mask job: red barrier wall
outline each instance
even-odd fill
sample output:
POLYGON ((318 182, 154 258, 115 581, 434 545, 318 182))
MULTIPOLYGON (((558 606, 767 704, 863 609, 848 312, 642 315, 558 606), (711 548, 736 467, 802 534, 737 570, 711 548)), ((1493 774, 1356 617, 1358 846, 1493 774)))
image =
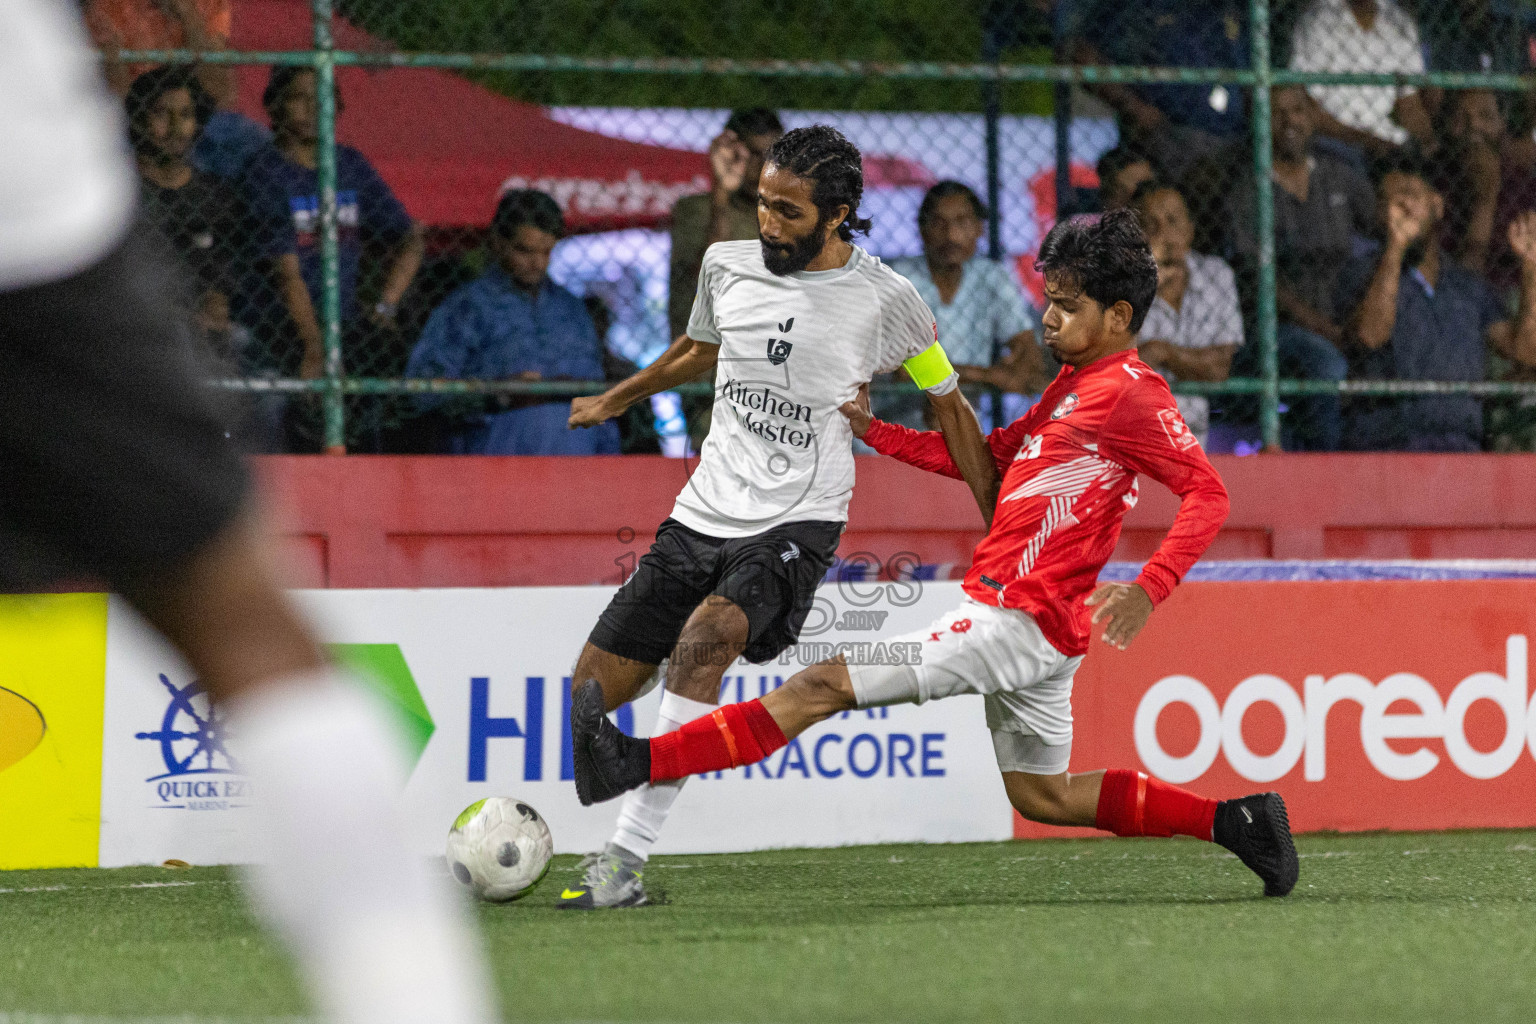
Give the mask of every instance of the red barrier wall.
MULTIPOLYGON (((694 463, 646 456, 568 458, 347 456, 261 458, 257 467, 284 523, 297 585, 317 587, 503 586, 619 582, 621 569, 645 551, 694 463)), ((1214 459, 1232 494, 1232 513, 1208 558, 1536 558, 1536 455, 1278 455, 1214 459)), ((840 553, 870 552, 882 561, 908 551, 924 562, 967 565, 982 522, 965 486, 877 456, 857 459, 857 482, 840 553)), ((1154 482, 1143 481, 1140 505, 1127 517, 1116 559, 1140 560, 1151 554, 1172 520, 1178 501, 1154 482)))
MULTIPOLYGON (((1529 638, 1536 635, 1536 581, 1197 583, 1178 588, 1125 653, 1096 642, 1075 681, 1073 771, 1110 767, 1138 768, 1215 798, 1277 789, 1285 798, 1297 831, 1536 826, 1536 706, 1529 701, 1529 638), (1154 716, 1153 688, 1175 700, 1154 716), (1205 704, 1203 727, 1194 705, 1205 704)), ((1041 827, 1016 819, 1017 836, 1059 836, 1074 831, 1041 827)))

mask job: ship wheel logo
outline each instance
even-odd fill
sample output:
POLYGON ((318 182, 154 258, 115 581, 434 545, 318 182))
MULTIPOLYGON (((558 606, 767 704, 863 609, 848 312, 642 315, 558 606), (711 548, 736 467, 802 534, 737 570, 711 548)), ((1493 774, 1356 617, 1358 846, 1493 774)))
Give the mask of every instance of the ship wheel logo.
POLYGON ((212 704, 197 680, 179 689, 163 673, 158 679, 169 693, 171 698, 158 731, 136 733, 136 739, 158 741, 167 772, 145 781, 153 781, 169 777, 205 774, 232 774, 240 770, 225 748, 225 724, 219 711, 212 704))

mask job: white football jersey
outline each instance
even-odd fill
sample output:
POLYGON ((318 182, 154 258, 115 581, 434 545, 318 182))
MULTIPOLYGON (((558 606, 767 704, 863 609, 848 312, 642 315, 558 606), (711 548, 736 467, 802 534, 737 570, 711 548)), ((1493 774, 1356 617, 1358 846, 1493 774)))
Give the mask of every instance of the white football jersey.
POLYGON ((106 89, 96 56, 83 29, 78 4, 67 0, 3 0, 0 4, 0 276, 0 289, 13 289, 60 279, 83 270, 106 254, 126 233, 136 200, 135 176, 128 156, 122 106, 106 89))
MULTIPOLYGON (((856 245, 843 268, 775 276, 764 265, 758 240, 716 243, 706 251, 687 335, 694 340, 719 345, 712 422, 697 465, 675 503, 672 516, 690 528, 713 537, 744 537, 793 521, 845 521, 854 478, 851 428, 839 408, 876 374, 890 372, 936 342, 934 317, 911 283, 856 245)), ((957 386, 953 374, 927 390, 942 395, 957 386)))

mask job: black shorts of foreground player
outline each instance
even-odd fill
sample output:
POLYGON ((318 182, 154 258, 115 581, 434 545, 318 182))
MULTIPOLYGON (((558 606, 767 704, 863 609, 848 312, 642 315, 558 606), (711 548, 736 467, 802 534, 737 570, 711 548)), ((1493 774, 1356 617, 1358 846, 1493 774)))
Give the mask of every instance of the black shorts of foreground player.
MULTIPOLYGON (((1032 411, 988 438, 991 476, 1002 494, 965 579, 963 604, 922 631, 893 639, 919 645, 918 664, 848 665, 840 656, 807 668, 761 699, 724 707, 649 742, 624 736, 607 720, 598 682, 584 680, 572 704, 577 793, 585 804, 609 798, 631 787, 758 762, 824 719, 849 710, 980 693, 1008 799, 1026 819, 1053 825, 1097 827, 1124 836, 1191 836, 1226 846, 1262 878, 1266 895, 1283 896, 1295 886, 1299 870, 1283 799, 1273 792, 1219 802, 1127 769, 1070 773, 1072 680, 1087 649, 1093 623, 1104 623, 1103 640, 1122 650, 1134 640, 1152 612, 1214 538, 1227 513, 1226 489, 1180 418, 1166 382, 1135 356, 1135 335, 1156 291, 1156 265, 1132 213, 1056 225, 1043 243, 1038 265, 1046 280, 1045 340, 1066 366, 1032 411), (1137 496, 1136 474, 1147 474, 1181 496, 1180 511, 1166 539, 1133 584, 1092 585, 1118 538, 1122 518, 1137 496)), ((873 421, 863 394, 841 407, 854 433, 885 453, 946 476, 960 475, 935 435, 873 421)))
MULTIPOLYGON (((576 662, 574 681, 596 680, 608 710, 633 698, 667 661, 657 732, 662 734, 716 708, 723 672, 737 657, 764 663, 795 643, 839 542, 854 481, 851 428, 839 410, 873 375, 904 367, 927 392, 949 452, 968 478, 990 480, 990 453, 938 342, 933 315, 910 283, 851 241, 869 223, 858 216, 863 181, 859 151, 833 128, 816 125, 787 133, 771 146, 758 184, 759 240, 716 243, 706 253, 687 333, 656 363, 603 395, 572 402, 571 427, 591 426, 619 413, 636 401, 712 371, 717 379, 714 412, 698 463, 649 551, 603 613, 576 662)), ((591 863, 582 884, 563 892, 560 905, 579 909, 638 905, 646 900, 639 873, 682 785, 679 781, 630 794, 611 842, 591 863)), ((991 509, 992 494, 977 497, 982 508, 991 509)))

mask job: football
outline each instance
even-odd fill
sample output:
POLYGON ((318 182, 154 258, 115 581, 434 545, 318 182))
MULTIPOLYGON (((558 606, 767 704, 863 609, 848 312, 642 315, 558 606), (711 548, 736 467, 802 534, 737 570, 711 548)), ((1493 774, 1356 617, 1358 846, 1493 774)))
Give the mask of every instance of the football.
POLYGON ((454 822, 447 840, 446 860, 453 876, 482 900, 501 903, 517 900, 532 891, 547 873, 552 857, 552 837, 544 818, 528 803, 511 797, 493 797, 478 801, 463 810, 454 822))

